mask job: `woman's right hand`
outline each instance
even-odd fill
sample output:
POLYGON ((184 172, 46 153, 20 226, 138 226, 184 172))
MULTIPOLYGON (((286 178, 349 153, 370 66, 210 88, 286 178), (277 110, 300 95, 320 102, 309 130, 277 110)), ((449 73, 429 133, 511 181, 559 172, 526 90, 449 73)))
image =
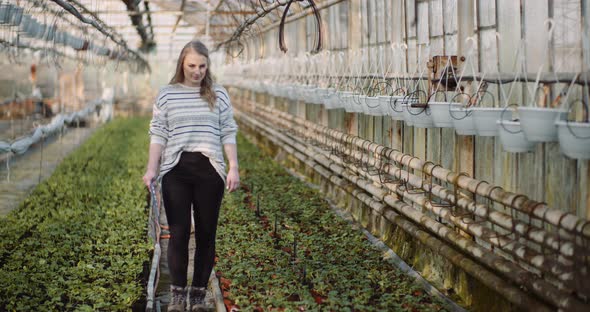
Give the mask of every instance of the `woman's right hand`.
POLYGON ((155 180, 156 174, 156 172, 157 171, 148 169, 142 178, 144 183, 149 190, 150 188, 150 184, 155 180))

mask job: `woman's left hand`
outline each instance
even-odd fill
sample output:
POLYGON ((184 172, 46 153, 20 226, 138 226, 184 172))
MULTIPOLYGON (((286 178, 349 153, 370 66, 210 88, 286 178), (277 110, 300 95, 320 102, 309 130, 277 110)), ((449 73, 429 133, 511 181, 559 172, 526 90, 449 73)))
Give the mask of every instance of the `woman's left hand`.
POLYGON ((227 176, 226 187, 229 192, 231 192, 236 191, 239 186, 239 172, 237 168, 230 168, 228 173, 227 176))

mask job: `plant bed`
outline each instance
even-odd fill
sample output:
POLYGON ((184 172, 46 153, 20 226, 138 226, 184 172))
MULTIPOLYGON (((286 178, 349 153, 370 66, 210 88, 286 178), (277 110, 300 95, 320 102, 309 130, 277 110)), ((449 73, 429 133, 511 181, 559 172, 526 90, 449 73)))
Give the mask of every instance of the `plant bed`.
POLYGON ((319 193, 294 177, 239 135, 239 152, 242 187, 238 192, 225 196, 219 222, 217 245, 217 262, 216 267, 227 308, 243 311, 319 311, 437 311, 445 309, 442 303, 429 295, 411 278, 406 276, 391 263, 382 259, 383 255, 371 245, 362 232, 353 229, 347 222, 336 215, 319 193))
POLYGON ((147 156, 146 147, 148 143, 146 119, 119 119, 103 127, 60 164, 51 177, 37 186, 30 196, 14 211, 0 221, 0 311, 7 311, 123 311, 144 309, 145 280, 150 258, 151 246, 147 241, 146 191, 141 182, 147 156))

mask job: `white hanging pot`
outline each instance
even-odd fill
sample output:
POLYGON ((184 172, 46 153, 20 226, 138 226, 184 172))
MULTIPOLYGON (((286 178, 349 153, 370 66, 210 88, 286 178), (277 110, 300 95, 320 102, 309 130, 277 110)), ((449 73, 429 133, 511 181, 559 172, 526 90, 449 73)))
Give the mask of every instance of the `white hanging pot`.
POLYGON ((293 91, 293 86, 291 85, 285 85, 287 86, 283 87, 283 91, 281 95, 281 96, 285 98, 289 98, 289 91, 290 93, 292 89, 293 91))
POLYGON ((8 24, 10 20, 10 13, 13 7, 13 5, 11 4, 6 4, 2 3, 1 5, 0 3, 0 24, 8 24))
POLYGON ((368 114, 369 112, 368 106, 366 104, 366 100, 367 96, 365 95, 359 95, 358 97, 354 98, 355 108, 357 113, 359 113, 368 114))
POLYGON ((411 105, 418 105, 415 103, 413 104, 407 104, 406 108, 408 109, 408 113, 412 116, 413 126, 417 128, 430 128, 434 127, 432 116, 430 109, 427 105, 423 107, 421 106, 416 107, 411 105))
MULTIPOLYGON (((560 151, 568 157, 583 160, 590 159, 590 120, 588 115, 590 111, 586 102, 578 99, 568 103, 570 106, 574 103, 579 103, 583 105, 584 111, 584 121, 582 122, 567 120, 567 115, 561 115, 562 119, 554 121, 558 129, 558 137, 560 145, 560 151)), ((567 112, 567 113, 571 112, 571 107, 567 112)))
POLYGON ((558 139, 562 153, 571 158, 583 160, 590 159, 590 123, 584 122, 576 122, 564 120, 559 120, 555 122, 558 129, 558 139))
POLYGON ((562 109, 552 108, 524 107, 519 107, 518 112, 521 120, 521 124, 525 135, 529 141, 538 142, 552 142, 558 140, 557 131, 557 127, 554 120, 561 119, 565 116, 566 111, 562 109))
POLYGON ((37 33, 36 38, 41 39, 44 37, 46 31, 46 27, 47 28, 45 24, 39 24, 39 29, 37 33))
POLYGON ((320 105, 322 105, 324 101, 324 99, 327 95, 328 93, 328 89, 324 88, 318 88, 316 91, 316 96, 315 100, 316 100, 315 104, 320 105))
POLYGON ((323 103, 325 108, 328 109, 332 109, 336 108, 335 106, 337 97, 336 93, 331 93, 333 94, 329 94, 324 100, 323 103))
POLYGON ((304 98, 304 101, 310 104, 315 104, 317 103, 318 93, 318 88, 314 87, 312 87, 307 90, 306 95, 304 98))
POLYGON ((22 32, 28 33, 28 28, 32 18, 31 17, 30 15, 26 14, 24 14, 21 21, 19 28, 22 32))
POLYGON ((446 102, 430 102, 428 103, 430 110, 434 126, 444 128, 452 128, 453 126, 452 118, 450 114, 450 108, 458 108, 462 106, 460 103, 446 102))
POLYGON ((31 18, 27 31, 27 33, 29 36, 30 37, 36 37, 37 34, 39 30, 39 23, 33 18, 31 18))
POLYGON ((368 115, 375 116, 381 116, 381 106, 379 97, 375 96, 373 97, 367 96, 365 101, 365 105, 368 109, 368 115))
POLYGON ((322 103, 326 109, 333 109, 334 107, 334 99, 336 96, 335 89, 333 88, 328 88, 325 96, 322 103))
POLYGON ((387 105, 388 115, 393 119, 391 120, 402 121, 404 120, 404 112, 402 107, 401 106, 402 101, 404 98, 404 96, 391 96, 387 105))
POLYGON ((391 96, 385 96, 381 95, 376 97, 378 97, 379 106, 380 110, 380 116, 387 116, 389 112, 388 108, 391 96))
POLYGON ((515 121, 503 120, 501 119, 496 121, 497 127, 498 125, 498 130, 500 141, 504 150, 508 152, 517 153, 528 152, 533 151, 536 143, 527 140, 522 129, 520 121, 515 121))
POLYGON ((14 6, 11 11, 9 15, 10 17, 10 25, 15 26, 19 26, 21 22, 23 15, 24 10, 23 9, 22 7, 14 6))
POLYGON ((287 98, 291 100, 295 100, 298 87, 297 85, 291 85, 291 86, 288 90, 287 98))
POLYGON ((476 131, 473 120, 473 116, 472 112, 470 108, 459 107, 459 108, 450 108, 450 114, 453 119, 452 121, 455 131, 458 135, 475 135, 476 131))
POLYGON ((351 113, 355 112, 353 110, 355 104, 353 102, 354 92, 350 91, 344 91, 342 95, 342 100, 344 103, 344 109, 347 113, 351 113))
POLYGON ((333 101, 333 107, 335 108, 339 108, 344 109, 346 105, 346 100, 344 99, 344 95, 345 97, 347 91, 337 91, 335 98, 333 101))
POLYGON ((46 35, 44 39, 48 41, 52 41, 54 38, 55 34, 55 30, 56 30, 55 26, 49 26, 47 29, 46 35))
POLYGON ((474 125, 478 136, 498 136, 498 126, 496 122, 501 119, 502 112, 504 111, 504 108, 495 108, 473 107, 472 109, 474 125))
POLYGON ((403 112, 403 119, 407 127, 408 126, 414 126, 413 117, 414 116, 409 113, 408 105, 407 103, 403 103, 399 106, 402 108, 403 112))

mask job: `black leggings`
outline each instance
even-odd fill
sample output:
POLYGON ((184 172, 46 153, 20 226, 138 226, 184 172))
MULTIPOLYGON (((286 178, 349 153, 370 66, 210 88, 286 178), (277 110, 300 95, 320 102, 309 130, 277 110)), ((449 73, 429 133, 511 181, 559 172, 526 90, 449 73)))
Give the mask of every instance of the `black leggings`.
POLYGON ((167 219, 171 235, 168 246, 167 257, 173 285, 185 287, 187 283, 188 248, 191 226, 191 203, 194 209, 194 215, 196 247, 194 261, 194 271, 192 286, 199 287, 206 287, 214 264, 215 250, 215 240, 219 211, 224 192, 224 183, 222 179, 210 163, 209 158, 198 152, 183 152, 177 165, 169 172, 165 174, 162 180, 162 190, 167 219))

